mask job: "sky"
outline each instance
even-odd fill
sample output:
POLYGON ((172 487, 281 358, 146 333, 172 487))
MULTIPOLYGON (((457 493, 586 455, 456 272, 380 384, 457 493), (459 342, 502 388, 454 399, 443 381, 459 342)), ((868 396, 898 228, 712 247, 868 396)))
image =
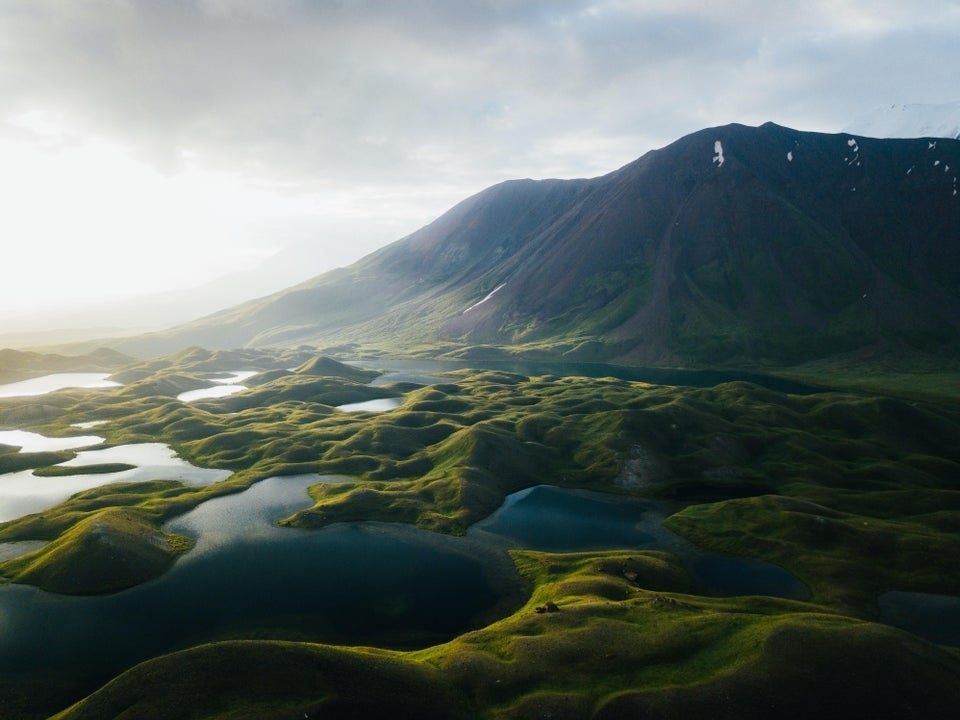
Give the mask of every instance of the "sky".
POLYGON ((236 296, 262 294, 352 262, 424 225, 464 198, 506 178, 597 177, 697 129, 734 122, 757 125, 770 121, 803 130, 838 132, 857 117, 891 104, 960 101, 960 0, 381 0, 1 0, 0 19, 0 331, 125 321, 150 305, 149 296, 199 286, 216 278, 236 296))

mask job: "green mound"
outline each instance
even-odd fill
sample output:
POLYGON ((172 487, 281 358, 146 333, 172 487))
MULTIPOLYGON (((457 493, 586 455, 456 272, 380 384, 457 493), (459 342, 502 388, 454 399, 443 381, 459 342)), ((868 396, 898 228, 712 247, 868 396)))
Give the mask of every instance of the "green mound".
POLYGON ((76 475, 95 474, 104 474, 115 473, 135 469, 137 466, 124 463, 103 463, 99 464, 95 464, 76 466, 60 466, 56 465, 37 468, 33 474, 39 477, 59 477, 76 475))
POLYGON ((75 456, 71 451, 49 452, 40 452, 20 453, 16 448, 12 451, 0 451, 0 474, 4 473, 17 472, 24 470, 42 468, 66 461, 75 456))
POLYGON ((174 561, 179 554, 190 548, 190 540, 181 536, 164 534, 129 510, 109 508, 86 517, 40 550, 6 562, 0 567, 7 578, 15 582, 31 584, 49 591, 72 594, 98 594, 118 591, 142 583, 163 573, 174 561))
MULTIPOLYGON (((760 557, 788 568, 811 585, 816 599, 841 607, 856 608, 865 613, 875 612, 875 598, 887 589, 906 587, 919 591, 960 594, 960 579, 954 571, 960 564, 960 533, 941 529, 925 515, 892 519, 841 511, 814 503, 776 496, 764 496, 689 507, 667 519, 667 526, 703 547, 735 555, 760 557)), ((949 493, 945 502, 960 503, 960 493, 949 493)), ((894 493, 888 502, 897 503, 898 493, 894 493)), ((907 509, 911 500, 907 499, 901 507, 907 509)))
POLYGON ((380 717, 420 719, 467 718, 463 698, 441 679, 440 674, 424 665, 407 662, 384 651, 340 649, 315 645, 273 642, 230 642, 203 646, 143 663, 71 708, 55 716, 56 720, 107 720, 120 717, 142 720, 166 720, 172 716, 185 720, 285 720, 289 718, 339 718, 380 717))
POLYGON ((379 374, 378 372, 355 367, 345 364, 324 356, 317 356, 297 367, 295 373, 302 375, 337 377, 352 380, 358 382, 368 382, 376 378, 379 374))
POLYGON ((767 598, 710 599, 684 594, 690 582, 676 558, 665 553, 621 552, 567 554, 516 552, 513 558, 531 585, 530 601, 507 618, 442 645, 408 653, 283 642, 255 641, 207 645, 144 662, 57 716, 56 720, 168 717, 174 706, 179 717, 201 720, 248 718, 334 717, 529 718, 545 715, 566 718, 663 718, 716 717, 746 719, 776 717, 947 717, 960 699, 960 656, 888 628, 834 614, 819 605, 767 598))

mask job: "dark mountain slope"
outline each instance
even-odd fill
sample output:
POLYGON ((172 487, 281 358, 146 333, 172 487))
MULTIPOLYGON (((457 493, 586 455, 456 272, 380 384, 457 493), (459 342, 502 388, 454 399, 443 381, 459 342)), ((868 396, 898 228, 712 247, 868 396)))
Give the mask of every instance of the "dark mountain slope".
POLYGON ((907 348, 949 356, 960 347, 960 142, 945 140, 878 140, 801 132, 769 124, 756 128, 733 125, 697 132, 605 176, 589 180, 513 181, 494 186, 460 203, 434 223, 345 269, 328 273, 292 289, 139 342, 136 350, 194 343, 210 345, 375 342, 408 348, 425 340, 550 347, 584 359, 684 363, 792 363, 868 348, 885 352, 907 348))

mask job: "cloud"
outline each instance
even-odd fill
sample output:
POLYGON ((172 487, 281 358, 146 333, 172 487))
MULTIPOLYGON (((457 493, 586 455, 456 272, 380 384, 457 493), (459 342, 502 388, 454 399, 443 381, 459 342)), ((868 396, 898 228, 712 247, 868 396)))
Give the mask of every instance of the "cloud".
POLYGON ((302 240, 312 226, 318 237, 344 237, 337 227, 371 227, 366 243, 411 231, 466 195, 512 177, 583 177, 603 174, 701 127, 736 122, 759 124, 768 120, 808 130, 836 131, 867 111, 894 103, 951 101, 960 83, 960 4, 954 0, 816 0, 772 3, 763 0, 429 0, 5 0, 0 7, 0 143, 47 153, 69 153, 104 144, 174 180, 227 177, 236 189, 206 204, 240 204, 231 225, 215 233, 224 244, 235 234, 262 233, 262 248, 302 240))
POLYGON ((59 112, 86 132, 118 138, 161 167, 177 168, 182 151, 253 174, 337 178, 345 182, 426 182, 444 175, 467 183, 499 173, 537 174, 541 167, 582 175, 629 161, 645 142, 665 143, 704 124, 789 115, 826 130, 875 105, 941 93, 959 52, 948 46, 957 31, 956 3, 897 3, 627 2, 352 2, 127 0, 121 3, 41 0, 4 5, 0 29, 7 49, 0 86, 8 106, 25 113, 38 108, 59 112), (580 157, 537 155, 578 134, 582 137, 580 157), (897 67, 905 85, 890 87, 890 75, 870 70, 897 67), (593 137, 600 159, 590 157, 593 137))

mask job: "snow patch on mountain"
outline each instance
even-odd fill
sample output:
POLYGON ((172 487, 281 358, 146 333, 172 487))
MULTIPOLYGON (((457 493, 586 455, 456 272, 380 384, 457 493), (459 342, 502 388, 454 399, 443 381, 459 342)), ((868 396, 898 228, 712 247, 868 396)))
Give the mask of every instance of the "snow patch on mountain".
POLYGON ((843 129, 843 133, 878 138, 945 138, 960 139, 960 101, 946 104, 916 104, 892 105, 877 109, 855 120, 843 129))
POLYGON ((489 300, 500 290, 504 287, 506 283, 502 283, 502 284, 493 289, 492 291, 481 300, 471 305, 463 310, 461 314, 465 314, 469 312, 479 306, 485 303, 489 300))
POLYGON ((714 152, 715 154, 712 160, 715 163, 717 163, 718 167, 722 166, 724 162, 723 148, 720 140, 716 140, 714 144, 714 152))

